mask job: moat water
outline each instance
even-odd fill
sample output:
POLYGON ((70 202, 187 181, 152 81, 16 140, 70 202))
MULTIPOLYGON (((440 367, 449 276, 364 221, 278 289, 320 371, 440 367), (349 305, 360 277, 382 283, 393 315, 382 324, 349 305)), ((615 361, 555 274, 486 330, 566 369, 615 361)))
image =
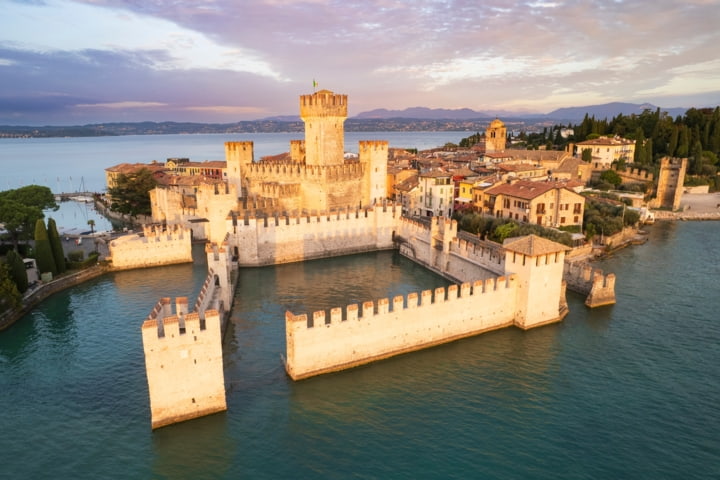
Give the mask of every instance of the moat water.
POLYGON ((201 248, 194 264, 115 273, 55 295, 0 336, 0 478, 105 479, 369 478, 595 479, 711 479, 720 475, 720 223, 656 223, 647 244, 628 248, 601 262, 605 270, 617 274, 617 305, 589 311, 580 297, 569 293, 570 313, 562 323, 525 332, 510 328, 342 372, 293 383, 285 374, 281 357, 284 352, 284 311, 304 312, 446 285, 445 281, 391 252, 372 253, 305 263, 243 270, 224 344, 228 411, 152 432, 139 326, 159 296, 189 295, 191 304, 206 273, 201 248))

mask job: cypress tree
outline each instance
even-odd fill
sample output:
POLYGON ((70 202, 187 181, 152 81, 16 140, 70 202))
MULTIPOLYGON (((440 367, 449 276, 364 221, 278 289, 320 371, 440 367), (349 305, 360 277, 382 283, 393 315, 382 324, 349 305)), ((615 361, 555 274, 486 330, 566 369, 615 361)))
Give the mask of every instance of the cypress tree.
POLYGON ((53 276, 57 275, 57 267, 55 263, 51 245, 48 236, 46 226, 42 219, 38 219, 36 222, 34 239, 35 241, 35 256, 39 271, 43 273, 51 272, 53 276))
POLYGON ((645 137, 642 128, 638 127, 635 133, 635 148, 633 162, 639 164, 645 164, 645 137))
POLYGON ((63 247, 60 237, 58 233, 55 220, 52 217, 48 219, 47 232, 56 266, 59 274, 66 272, 66 266, 63 247))
POLYGON ((674 156, 676 152, 678 143, 679 135, 679 127, 673 125, 667 151, 668 155, 674 156))
POLYGON ((20 306, 22 299, 22 297, 11 277, 8 265, 3 262, 0 262, 0 313, 20 306))
POLYGON ((690 173, 697 175, 702 175, 703 166, 702 145, 699 140, 694 143, 692 151, 691 171, 690 173))
POLYGON ((28 281, 26 269, 23 261, 19 254, 14 250, 9 250, 6 256, 6 261, 8 265, 11 279, 13 280, 19 292, 24 293, 28 288, 28 281))
POLYGON ((681 125, 679 128, 679 136, 677 148, 675 154, 676 157, 683 158, 687 157, 689 153, 690 147, 690 132, 687 126, 681 125))

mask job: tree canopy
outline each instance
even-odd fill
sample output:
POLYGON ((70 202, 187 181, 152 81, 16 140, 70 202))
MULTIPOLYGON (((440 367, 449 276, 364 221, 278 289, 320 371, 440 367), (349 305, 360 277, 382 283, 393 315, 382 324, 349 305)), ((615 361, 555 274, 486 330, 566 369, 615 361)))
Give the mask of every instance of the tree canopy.
POLYGON ((32 238, 37 220, 44 218, 43 210, 51 209, 55 210, 59 208, 51 191, 47 186, 30 185, 20 188, 0 192, 0 223, 3 223, 16 249, 19 241, 32 238))
POLYGON ((119 174, 115 182, 114 186, 108 189, 108 193, 112 199, 111 210, 120 213, 134 216, 151 214, 151 206, 149 192, 156 187, 157 183, 153 176, 152 172, 146 168, 141 168, 135 172, 127 174, 119 174))

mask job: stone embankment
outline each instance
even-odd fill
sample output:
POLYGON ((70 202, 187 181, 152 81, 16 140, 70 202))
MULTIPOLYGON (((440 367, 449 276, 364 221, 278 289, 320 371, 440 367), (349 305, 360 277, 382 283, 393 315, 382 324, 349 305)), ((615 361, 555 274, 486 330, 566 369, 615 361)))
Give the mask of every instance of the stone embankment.
POLYGON ((22 301, 22 305, 19 309, 9 312, 5 315, 0 317, 0 331, 9 327, 33 309, 42 301, 51 295, 60 291, 82 283, 86 281, 104 274, 108 271, 107 267, 101 265, 97 265, 71 274, 61 276, 56 279, 46 283, 42 283, 28 290, 24 295, 22 301))
POLYGON ((720 220, 720 192, 703 194, 685 193, 682 197, 679 211, 653 210, 656 220, 690 220, 694 221, 715 220, 720 220))

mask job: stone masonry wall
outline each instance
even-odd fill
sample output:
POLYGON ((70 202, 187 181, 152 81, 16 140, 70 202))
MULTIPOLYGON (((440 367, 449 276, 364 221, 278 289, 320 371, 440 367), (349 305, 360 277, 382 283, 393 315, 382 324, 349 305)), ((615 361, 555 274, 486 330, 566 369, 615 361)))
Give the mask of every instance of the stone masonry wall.
POLYGON ((187 313, 187 298, 181 297, 177 299, 177 313, 172 315, 169 298, 162 299, 142 326, 142 333, 153 429, 217 412, 227 410, 225 391, 221 336, 221 320, 218 311, 209 310, 205 312, 205 318, 202 322, 197 312, 187 313))
POLYGON ((109 244, 110 257, 113 269, 131 269, 174 264, 179 263, 192 262, 191 234, 189 229, 176 225, 165 228, 158 225, 144 226, 144 235, 142 236, 136 234, 126 235, 113 240, 109 244))
POLYGON ((392 236, 396 223, 401 214, 399 206, 378 206, 370 209, 355 210, 299 216, 280 216, 268 218, 259 218, 237 219, 236 224, 229 223, 228 230, 232 232, 229 238, 230 247, 236 247, 233 251, 237 253, 239 266, 259 266, 294 262, 326 257, 393 248, 392 236))
POLYGON ((341 308, 332 308, 329 319, 324 311, 315 312, 309 325, 307 315, 296 315, 286 312, 287 372, 295 380, 352 367, 396 355, 425 348, 491 330, 513 325, 518 281, 513 276, 461 284, 450 286, 447 291, 443 288, 423 291, 420 295, 412 293, 405 297, 397 296, 391 301, 386 299, 364 302, 360 308, 357 304, 347 306, 344 315, 341 308))

